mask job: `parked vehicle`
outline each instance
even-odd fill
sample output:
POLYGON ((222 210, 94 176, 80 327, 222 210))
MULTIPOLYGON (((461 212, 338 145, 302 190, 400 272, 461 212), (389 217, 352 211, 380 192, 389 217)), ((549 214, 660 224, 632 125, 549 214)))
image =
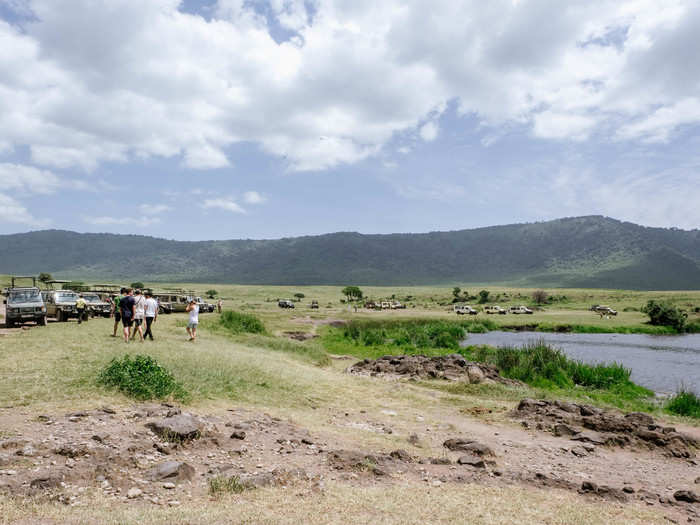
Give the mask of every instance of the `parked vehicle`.
POLYGON ((111 305, 107 302, 101 299, 100 295, 96 292, 83 292, 82 295, 87 304, 87 312, 89 316, 94 317, 99 316, 106 317, 110 317, 111 311, 111 305))
POLYGON ((319 304, 317 300, 312 300, 310 307, 312 309, 319 309, 319 304))
POLYGON ((390 304, 390 308, 393 309, 405 309, 406 307, 405 305, 397 301, 392 301, 390 304))
POLYGON ((607 316, 611 315, 615 316, 619 313, 618 312, 612 308, 606 305, 595 305, 590 309, 593 311, 601 315, 602 316, 607 316))
POLYGON ((388 301, 382 301, 380 305, 380 308, 383 309, 391 309, 391 303, 388 301))
POLYGON ((294 309, 295 307, 294 303, 290 300, 279 300, 277 305, 281 308, 289 308, 294 309))
POLYGON ((533 314, 533 310, 530 309, 523 305, 518 305, 520 306, 511 306, 508 310, 509 313, 514 314, 533 314))
POLYGON ((208 303, 201 298, 202 297, 193 297, 200 308, 200 313, 210 313, 214 311, 215 309, 215 305, 210 303, 208 303))
POLYGON ((453 311, 458 315, 477 315, 478 311, 473 308, 469 305, 454 305, 453 307, 453 311))
POLYGON ((496 305, 490 305, 484 307, 484 312, 487 314, 495 314, 506 315, 507 311, 503 307, 496 305))
POLYGON ((6 307, 5 318, 7 327, 12 327, 16 324, 22 324, 26 322, 35 322, 40 325, 44 326, 47 324, 46 313, 46 308, 40 291, 36 284, 36 277, 22 277, 18 276, 11 278, 11 286, 6 292, 6 299, 2 300, 6 307), (32 279, 32 286, 17 286, 16 281, 20 279, 32 279))
POLYGON ((71 318, 78 318, 78 313, 76 307, 76 302, 78 298, 78 294, 69 290, 45 290, 41 292, 46 308, 46 315, 55 319, 59 322, 64 322, 71 318))

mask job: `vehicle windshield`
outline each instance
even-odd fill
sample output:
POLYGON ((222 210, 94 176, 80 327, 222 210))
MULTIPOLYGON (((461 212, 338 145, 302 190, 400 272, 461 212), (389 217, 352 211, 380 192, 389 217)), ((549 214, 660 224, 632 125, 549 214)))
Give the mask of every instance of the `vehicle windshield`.
POLYGON ((102 302, 100 298, 97 294, 88 294, 84 293, 83 296, 86 302, 93 303, 102 302))
POLYGON ((41 301, 41 296, 39 290, 24 290, 20 291, 11 291, 9 297, 9 301, 17 303, 22 302, 36 302, 41 301))
POLYGON ((57 294, 57 301, 73 301, 77 300, 78 295, 73 292, 61 292, 57 294))

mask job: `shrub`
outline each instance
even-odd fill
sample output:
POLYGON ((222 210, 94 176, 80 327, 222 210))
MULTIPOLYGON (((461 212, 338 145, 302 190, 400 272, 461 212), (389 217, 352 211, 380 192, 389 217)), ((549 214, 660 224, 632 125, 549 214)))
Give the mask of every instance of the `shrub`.
POLYGON ((489 300, 490 292, 487 290, 482 290, 479 292, 479 296, 478 303, 481 304, 487 303, 489 300))
POLYGON ((130 287, 134 289, 141 289, 145 288, 145 286, 143 282, 138 281, 130 284, 130 287))
POLYGON ((687 313, 667 302, 662 302, 654 300, 649 300, 646 306, 642 307, 642 312, 646 313, 650 318, 650 324, 655 325, 670 326, 679 331, 683 331, 687 318, 687 313))
POLYGON ((685 388, 681 388, 681 390, 672 397, 667 403, 665 407, 666 411, 678 415, 696 418, 700 418, 700 397, 693 392, 685 388))
POLYGON ((208 484, 208 491, 210 495, 215 496, 225 493, 234 494, 239 494, 246 490, 246 486, 240 482, 239 476, 226 477, 222 476, 218 476, 209 479, 208 484))
POLYGON ((256 333, 261 334, 267 332, 263 323, 258 317, 251 314, 247 314, 228 310, 222 313, 219 319, 219 323, 229 331, 234 334, 245 333, 256 333))
POLYGON ((139 400, 156 399, 163 399, 171 396, 183 400, 187 398, 188 394, 167 369, 157 363, 152 357, 144 355, 137 355, 132 358, 127 354, 121 360, 114 358, 100 373, 98 377, 98 383, 108 387, 116 388, 126 394, 139 400))
POLYGON ((535 303, 539 305, 541 304, 545 304, 546 303, 548 299, 548 295, 546 291, 542 290, 537 290, 532 293, 532 298, 535 303))
POLYGON ((212 299, 216 297, 218 295, 218 291, 214 289, 210 289, 205 292, 206 297, 212 299))

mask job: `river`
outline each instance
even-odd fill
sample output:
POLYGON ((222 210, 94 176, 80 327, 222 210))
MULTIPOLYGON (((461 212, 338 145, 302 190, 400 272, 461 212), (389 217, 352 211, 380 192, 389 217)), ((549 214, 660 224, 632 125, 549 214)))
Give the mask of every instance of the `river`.
POLYGON ((518 346, 541 339, 552 346, 559 348, 568 356, 587 363, 619 362, 632 371, 631 378, 634 382, 657 392, 672 393, 682 384, 700 394, 700 334, 694 334, 678 336, 658 336, 635 334, 588 334, 566 333, 514 332, 493 331, 482 334, 469 334, 468 339, 462 342, 462 346, 485 344, 495 346, 518 346))

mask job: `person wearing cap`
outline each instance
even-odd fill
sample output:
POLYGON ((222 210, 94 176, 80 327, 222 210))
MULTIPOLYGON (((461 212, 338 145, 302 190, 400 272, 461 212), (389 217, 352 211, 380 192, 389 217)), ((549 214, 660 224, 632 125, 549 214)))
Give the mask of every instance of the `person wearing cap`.
POLYGON ((199 307, 195 300, 196 299, 191 299, 189 303, 186 308, 186 312, 189 312, 189 321, 187 327, 187 332, 190 337, 188 340, 194 342, 196 339, 196 335, 198 320, 199 307))
POLYGON ((78 324, 81 324, 85 315, 87 304, 84 298, 82 293, 80 293, 78 298, 76 301, 76 308, 78 316, 78 324))

